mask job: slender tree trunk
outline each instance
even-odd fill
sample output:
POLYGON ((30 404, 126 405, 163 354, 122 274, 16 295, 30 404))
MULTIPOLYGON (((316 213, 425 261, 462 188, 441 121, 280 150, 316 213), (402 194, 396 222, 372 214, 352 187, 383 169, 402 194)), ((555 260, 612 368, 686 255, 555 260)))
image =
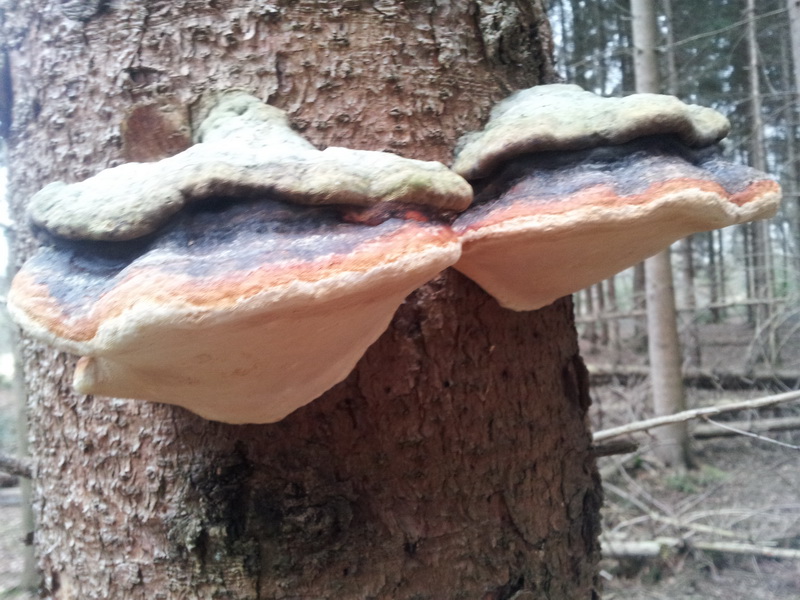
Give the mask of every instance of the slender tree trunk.
POLYGON ((645 313, 646 307, 646 280, 645 263, 643 262, 633 266, 633 280, 632 305, 634 313, 637 313, 633 320, 634 324, 634 330, 632 344, 637 352, 644 352, 647 346, 647 335, 646 318, 642 318, 637 315, 645 313))
MULTIPOLYGON (((724 232, 721 229, 711 232, 716 238, 718 242, 717 247, 718 247, 717 254, 718 259, 717 264, 719 299, 722 304, 727 304, 728 283, 727 278, 727 268, 725 259, 726 255, 726 249, 724 232)), ((727 313, 724 308, 721 313, 722 319, 727 318, 727 313)))
MULTIPOLYGON (((2 312, 3 333, 14 358, 14 370, 11 385, 11 392, 15 401, 17 411, 16 416, 16 451, 19 457, 29 457, 28 437, 27 409, 22 370, 22 363, 19 350, 18 334, 4 306, 2 312)), ((32 502, 33 498, 32 481, 23 477, 20 481, 22 524, 20 537, 27 542, 28 537, 32 535, 35 528, 32 502)), ((29 543, 20 544, 20 551, 23 559, 22 572, 18 583, 19 589, 34 591, 38 586, 39 580, 33 546, 29 543)), ((13 259, 10 259, 6 267, 8 271, 3 279, 3 294, 6 295, 14 272, 13 259)), ((13 233, 9 237, 12 241, 14 237, 13 233)))
MULTIPOLYGON (((75 360, 26 339, 23 344, 36 475, 36 545, 44 582, 42 597, 56 599, 382 599, 531 598, 557 600, 594 598, 600 490, 585 419, 589 400, 568 298, 538 312, 505 311, 468 280, 450 271, 415 293, 402 305, 388 331, 373 345, 347 380, 276 425, 235 426, 205 421, 174 406, 75 395, 69 387, 75 360)), ((15 94, 10 149, 12 210, 21 224, 27 198, 48 181, 81 179, 136 152, 160 156, 124 131, 134 108, 145 106, 154 119, 148 139, 186 141, 193 104, 204 91, 242 88, 288 111, 295 126, 316 144, 394 151, 409 157, 449 161, 456 137, 481 125, 493 103, 513 90, 552 78, 548 26, 539 2, 494 1, 433 3, 292 1, 64 2, 30 0, 4 16, 15 94)), ((25 236, 16 248, 23 259, 35 244, 25 236)))
POLYGON ((609 93, 607 89, 608 77, 608 70, 609 66, 605 61, 607 45, 608 44, 604 5, 601 1, 592 2, 593 20, 597 29, 597 43, 595 48, 593 49, 595 57, 593 64, 594 76, 596 92, 602 95, 606 95, 609 93))
MULTIPOLYGON (((611 363, 615 364, 618 362, 620 354, 620 343, 621 339, 620 332, 620 319, 616 317, 610 320, 609 342, 612 358, 611 363)), ((606 281, 608 293, 608 311, 617 316, 619 312, 619 304, 617 300, 616 277, 613 276, 606 281)))
POLYGON ((678 73, 678 68, 676 60, 675 45, 674 22, 672 4, 672 0, 662 0, 663 11, 666 21, 666 49, 664 53, 666 68, 666 77, 667 81, 666 88, 667 93, 678 96, 680 93, 680 81, 678 73))
POLYGON ((796 243, 800 241, 800 217, 797 192, 798 167, 797 162, 797 105, 800 98, 796 95, 792 69, 791 47, 792 41, 791 35, 779 45, 781 83, 780 88, 788 93, 792 99, 783 114, 785 126, 785 137, 782 151, 785 158, 781 162, 781 181, 783 196, 783 208, 786 218, 786 227, 779 227, 777 232, 780 251, 777 257, 773 254, 773 261, 778 260, 780 265, 773 265, 773 292, 776 297, 783 298, 796 295, 800 290, 800 252, 796 252, 796 243))
POLYGON ((580 0, 570 0, 572 20, 572 29, 573 33, 572 38, 574 47, 573 56, 572 82, 577 84, 586 89, 592 89, 591 83, 587 74, 590 68, 588 61, 589 55, 593 49, 591 45, 592 36, 586 32, 586 28, 589 24, 585 17, 584 8, 580 0))
POLYGON ((656 50, 659 36, 658 30, 655 0, 630 0, 631 15, 636 91, 642 93, 661 93, 662 89, 660 72, 656 50))
MULTIPOLYGON (((645 261, 647 298, 648 345, 649 352, 654 410, 657 416, 672 414, 686 409, 681 369, 681 354, 678 335, 670 253, 669 249, 645 261)), ((655 5, 655 0, 631 0, 634 46, 634 58, 637 92, 658 93, 661 89, 657 58, 655 50, 658 38, 655 5)), ((661 428, 655 432, 657 456, 669 466, 680 468, 690 466, 689 438, 686 423, 661 428)))
MULTIPOLYGON (((701 349, 697 324, 694 262, 693 251, 693 236, 689 236, 678 243, 681 258, 680 281, 680 288, 683 301, 684 314, 686 318, 682 320, 683 338, 683 344, 686 349, 687 362, 689 366, 698 367, 702 364, 701 349)), ((666 18, 666 50, 664 54, 666 65, 667 94, 679 96, 679 79, 674 47, 674 24, 672 6, 672 0, 662 0, 664 14, 666 18)))
MULTIPOLYGON (((755 247, 753 239, 753 231, 751 226, 747 225, 741 228, 742 234, 742 244, 745 268, 744 273, 744 285, 746 293, 746 298, 748 301, 756 299, 755 264, 755 247)), ((754 327, 757 325, 757 307, 753 302, 748 302, 747 310, 748 324, 754 327)))
MULTIPOLYGON (((623 65, 623 90, 635 89, 640 92, 639 86, 640 70, 638 66, 642 57, 641 53, 642 49, 637 42, 636 37, 637 26, 631 28, 631 37, 628 41, 630 46, 634 48, 634 59, 623 65)), ((643 312, 647 305, 647 277, 645 263, 641 262, 633 267, 633 300, 632 305, 634 312, 643 312)), ((649 344, 648 338, 649 334, 647 325, 643 326, 639 317, 634 317, 633 347, 638 351, 643 351, 649 344)), ((627 28, 620 24, 619 29, 624 40, 627 28)), ((657 78, 657 62, 655 62, 655 72, 657 78)), ((642 81, 641 85, 646 86, 646 82, 642 81)), ((655 60, 655 55, 653 51, 653 60, 655 60)), ((644 73, 640 77, 645 78, 644 73)))
POLYGON ((792 53, 795 88, 796 94, 800 97, 800 0, 786 0, 790 24, 790 34, 792 53))
MULTIPOLYGON (((621 74, 621 90, 625 92, 635 89, 635 77, 632 53, 624 52, 619 54, 621 74)), ((627 16, 623 10, 616 10, 617 24, 616 29, 619 36, 619 46, 625 48, 629 48, 633 47, 633 42, 627 16)), ((644 297, 644 290, 642 286, 642 297, 644 297)))
POLYGON ((800 173, 800 154, 797 149, 798 139, 798 127, 800 123, 800 0, 786 0, 790 23, 790 34, 789 43, 793 68, 793 82, 785 88, 793 90, 794 97, 793 110, 788 111, 787 158, 788 165, 784 195, 791 221, 790 228, 793 234, 791 246, 793 252, 788 279, 789 286, 792 292, 796 294, 800 293, 800 185, 797 180, 800 173))
POLYGON ((582 291, 585 299, 585 307, 586 313, 591 319, 586 323, 582 338, 588 341, 590 345, 589 353, 595 353, 598 340, 598 321, 599 317, 594 298, 594 287, 591 286, 582 291))
POLYGON ((706 249, 708 257, 708 269, 707 269, 709 284, 709 301, 711 305, 710 311, 712 322, 716 324, 720 322, 721 309, 717 306, 721 301, 720 286, 720 278, 715 240, 716 234, 715 230, 703 234, 706 241, 706 249))
POLYGON ((699 333, 697 325, 697 306, 694 281, 695 277, 693 240, 695 236, 690 236, 679 241, 679 249, 681 257, 680 280, 680 288, 686 317, 683 321, 683 344, 686 354, 688 366, 699 368, 702 363, 702 356, 699 333))
POLYGON ((572 54, 571 50, 572 40, 571 36, 572 28, 567 22, 567 16, 565 6, 565 0, 556 0, 551 5, 549 13, 550 18, 553 23, 553 28, 560 43, 556 44, 554 60, 560 70, 569 80, 569 58, 572 54))
POLYGON ((597 294, 597 320, 600 329, 599 338, 599 344, 604 348, 608 346, 609 338, 609 322, 607 314, 607 310, 605 292, 605 287, 602 281, 594 286, 597 294))
MULTIPOLYGON (((747 0, 745 15, 747 27, 747 36, 750 102, 750 164, 761 171, 767 171, 760 78, 760 62, 756 27, 755 0, 747 0)), ((769 228, 768 221, 758 221, 747 225, 751 232, 753 299, 761 302, 756 305, 755 322, 757 328, 766 327, 770 316, 772 289, 771 282, 769 228)))

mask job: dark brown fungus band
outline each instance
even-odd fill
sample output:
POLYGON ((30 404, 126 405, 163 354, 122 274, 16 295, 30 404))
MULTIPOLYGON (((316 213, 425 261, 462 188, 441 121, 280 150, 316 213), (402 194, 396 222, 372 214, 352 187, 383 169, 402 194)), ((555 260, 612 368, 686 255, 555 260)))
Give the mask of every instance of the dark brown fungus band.
POLYGON ((462 239, 462 256, 455 267, 478 283, 504 306, 516 310, 533 310, 610 276, 645 259, 689 234, 773 216, 780 201, 780 186, 762 172, 722 160, 713 144, 727 132, 727 120, 712 110, 683 104, 670 96, 636 95, 621 99, 601 98, 570 85, 553 85, 524 90, 498 105, 484 131, 466 136, 453 168, 472 181, 476 194, 474 207, 457 218, 453 226, 462 239))
POLYGON ((200 132, 204 141, 184 153, 158 163, 124 165, 77 184, 45 188, 43 198, 34 198, 32 220, 51 242, 26 263, 15 278, 8 300, 12 316, 30 335, 81 357, 73 381, 78 392, 177 404, 210 419, 234 423, 274 422, 309 402, 346 377, 369 345, 382 333, 405 296, 457 260, 461 244, 448 225, 424 217, 426 201, 438 209, 461 209, 472 200, 471 186, 443 166, 389 155, 344 150, 318 151, 291 131, 283 114, 245 95, 232 95, 212 110, 200 132), (372 207, 368 226, 348 218, 370 203, 390 203, 378 220, 372 207))

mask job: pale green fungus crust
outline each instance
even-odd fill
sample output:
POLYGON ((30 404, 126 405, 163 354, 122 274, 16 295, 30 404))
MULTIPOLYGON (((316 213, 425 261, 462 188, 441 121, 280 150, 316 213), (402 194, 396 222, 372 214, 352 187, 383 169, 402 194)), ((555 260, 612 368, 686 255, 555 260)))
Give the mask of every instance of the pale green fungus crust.
POLYGON ((292 203, 307 205, 335 204, 365 207, 389 202, 425 206, 442 211, 464 211, 472 202, 472 190, 468 183, 441 163, 408 159, 389 153, 339 148, 317 149, 292 129, 284 112, 242 92, 222 95, 196 131, 197 144, 174 156, 152 163, 129 163, 106 170, 82 182, 67 184, 59 182, 48 185, 31 199, 29 214, 33 224, 59 237, 78 240, 121 241, 135 239, 154 232, 183 207, 211 197, 231 198, 269 194, 292 203))
POLYGON ((459 142, 453 170, 469 180, 484 178, 506 160, 526 153, 577 150, 608 145, 616 145, 649 135, 675 135, 689 147, 703 147, 713 145, 726 136, 731 126, 727 118, 710 108, 687 104, 672 96, 652 94, 639 94, 618 98, 601 97, 572 84, 551 84, 518 91, 502 101, 492 110, 489 122, 483 130, 464 135, 459 142))

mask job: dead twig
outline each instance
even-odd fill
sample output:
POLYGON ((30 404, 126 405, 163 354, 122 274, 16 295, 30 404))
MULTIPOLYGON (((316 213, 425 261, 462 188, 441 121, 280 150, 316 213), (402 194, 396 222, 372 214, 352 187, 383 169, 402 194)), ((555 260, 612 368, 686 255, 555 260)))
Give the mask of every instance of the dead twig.
POLYGON ((704 415, 702 419, 706 422, 720 428, 742 436, 749 437, 777 445, 796 450, 800 450, 800 446, 791 444, 760 435, 759 434, 741 429, 718 422, 711 419, 704 415))
POLYGON ((695 439, 707 439, 721 437, 730 437, 738 435, 743 431, 750 433, 761 433, 796 430, 800 429, 800 417, 783 417, 779 418, 769 418, 745 421, 726 422, 723 429, 717 426, 719 423, 712 425, 699 425, 692 430, 692 437, 695 439))
MULTIPOLYGON (((688 367, 683 369, 682 376, 684 384, 688 387, 706 389, 716 389, 720 387, 727 389, 751 389, 757 385, 777 386, 786 386, 781 389, 793 389, 800 379, 795 371, 774 369, 761 369, 745 372, 724 371, 717 369, 711 370, 688 367)), ((650 376, 650 367, 645 365, 594 364, 587 364, 591 385, 608 385, 614 383, 620 383, 624 384, 644 380, 650 376)))
POLYGON ((666 416, 649 419, 599 431, 592 436, 595 444, 623 435, 639 432, 667 425, 720 414, 726 412, 747 409, 755 409, 792 401, 800 399, 800 390, 750 400, 735 402, 689 410, 666 416))
POLYGON ((14 457, 3 454, 0 454, 0 471, 16 476, 31 479, 33 475, 33 468, 32 461, 28 459, 14 457))
POLYGON ((637 540, 615 539, 601 537, 602 553, 607 558, 646 557, 661 556, 665 553, 686 549, 760 556, 772 558, 776 558, 800 560, 800 549, 777 548, 746 543, 732 542, 712 542, 697 540, 690 541, 685 539, 669 537, 660 537, 653 540, 637 540))
POLYGON ((623 454, 630 454, 636 452, 639 448, 639 444, 632 440, 615 440, 610 442, 592 445, 590 450, 594 457, 604 457, 623 454))

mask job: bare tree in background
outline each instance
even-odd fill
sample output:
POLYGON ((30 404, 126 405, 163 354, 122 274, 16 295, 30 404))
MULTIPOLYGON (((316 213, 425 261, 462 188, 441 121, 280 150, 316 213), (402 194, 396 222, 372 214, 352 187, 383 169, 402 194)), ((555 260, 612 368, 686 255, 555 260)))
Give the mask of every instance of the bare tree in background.
MULTIPOLYGON (((797 177, 800 172, 800 154, 797 148, 798 137, 797 130, 800 119, 800 0, 787 0, 787 7, 790 25, 789 45, 791 54, 790 61, 793 66, 793 75, 791 84, 786 87, 793 90, 793 110, 789 110, 789 123, 786 147, 788 167, 787 172, 787 180, 784 185, 784 191, 792 226, 790 230, 794 232, 795 244, 800 244, 800 184, 797 177)), ((790 290, 796 293, 800 293, 800 251, 795 246, 794 259, 789 265, 794 274, 790 281, 790 290)))
MULTIPOLYGON (((749 152, 750 164, 759 170, 766 171, 767 167, 761 88, 760 62, 756 26, 755 0, 746 0, 745 16, 747 36, 750 121, 750 137, 749 152)), ((771 313, 772 285, 772 271, 768 221, 759 221, 747 225, 750 243, 749 251, 751 259, 750 265, 751 269, 750 278, 751 283, 750 298, 756 301, 754 313, 754 323, 757 328, 769 327, 769 321, 771 313)))
MULTIPOLYGON (((650 361, 650 375, 655 415, 662 416, 671 414, 687 409, 682 379, 680 346, 678 337, 672 269, 669 248, 661 253, 645 261, 647 301, 648 346, 650 361)), ((631 0, 635 71, 637 93, 659 93, 661 88, 656 50, 658 36, 655 4, 655 0, 631 0)), ((683 468, 690 466, 691 461, 687 423, 680 423, 660 428, 653 432, 656 442, 654 450, 657 456, 669 466, 683 468)))

